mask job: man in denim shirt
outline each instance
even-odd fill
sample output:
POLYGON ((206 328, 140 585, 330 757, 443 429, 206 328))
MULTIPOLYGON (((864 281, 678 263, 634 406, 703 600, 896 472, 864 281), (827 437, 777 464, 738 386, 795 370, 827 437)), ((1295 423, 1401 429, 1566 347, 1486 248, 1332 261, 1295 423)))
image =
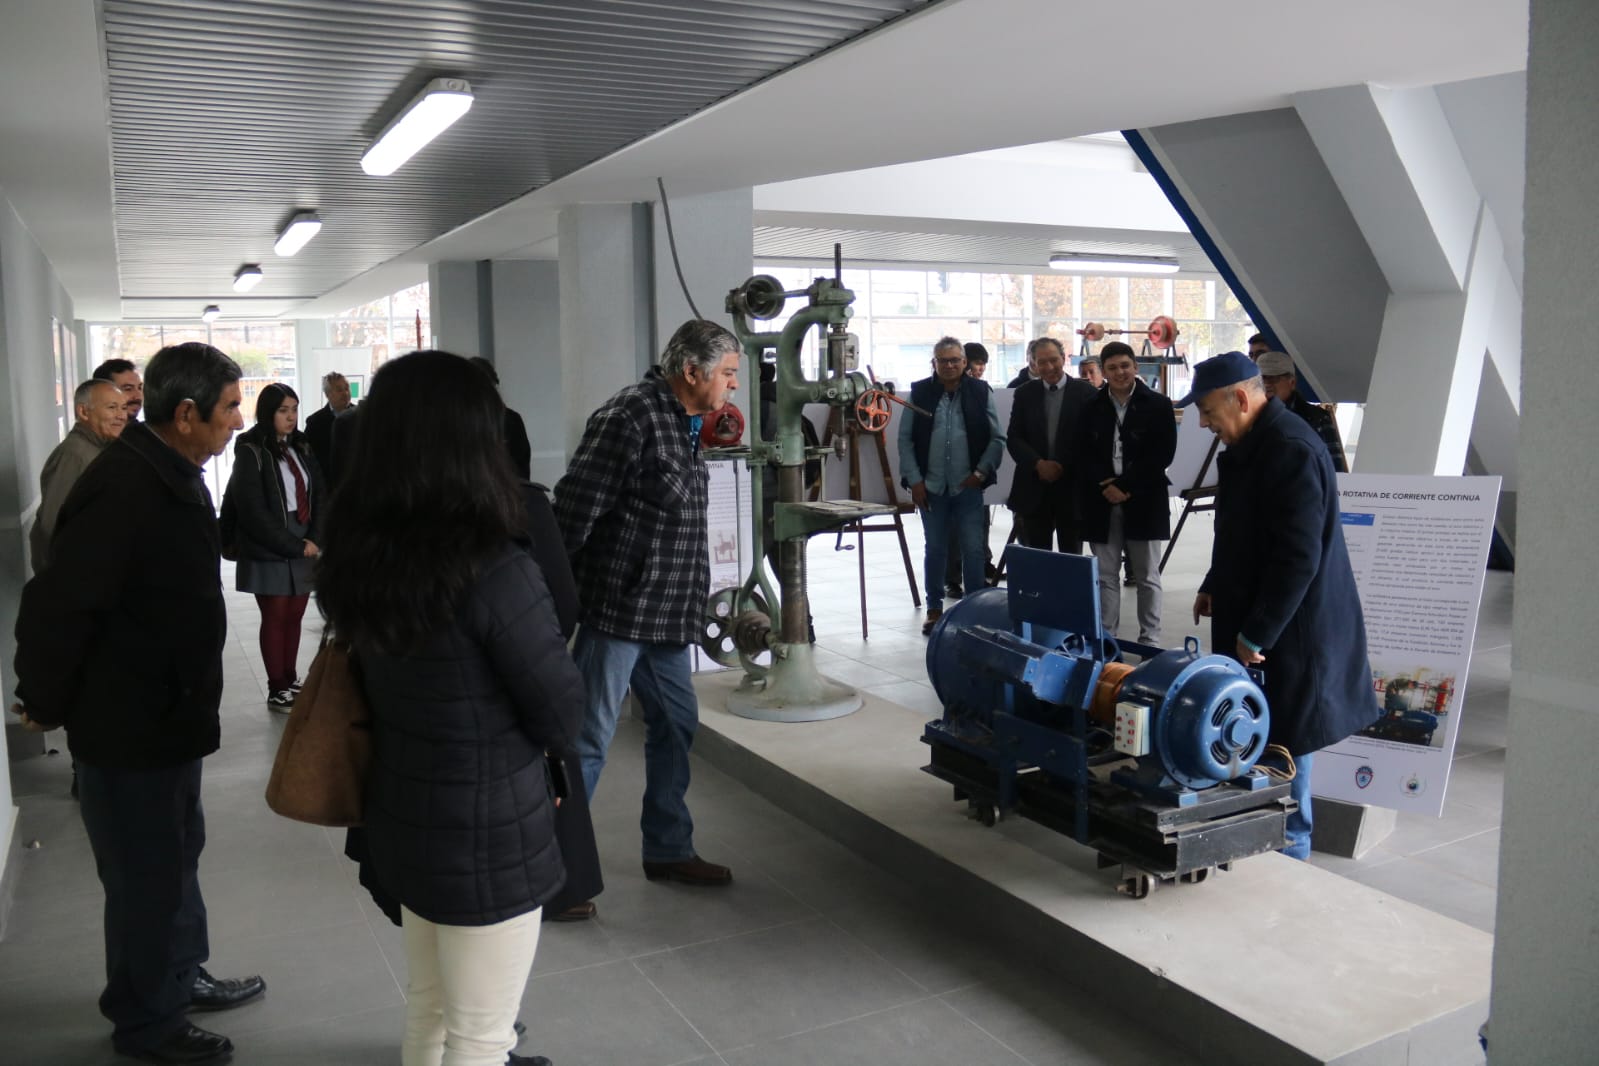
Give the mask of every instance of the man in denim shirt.
POLYGON ((942 590, 951 532, 961 558, 964 587, 970 591, 984 586, 984 551, 985 541, 983 489, 992 482, 1006 443, 989 385, 965 373, 967 361, 961 341, 947 335, 934 345, 933 376, 913 383, 910 403, 931 415, 909 412, 899 421, 898 438, 901 478, 922 515, 926 541, 924 570, 929 609, 922 632, 929 634, 942 613, 942 590))

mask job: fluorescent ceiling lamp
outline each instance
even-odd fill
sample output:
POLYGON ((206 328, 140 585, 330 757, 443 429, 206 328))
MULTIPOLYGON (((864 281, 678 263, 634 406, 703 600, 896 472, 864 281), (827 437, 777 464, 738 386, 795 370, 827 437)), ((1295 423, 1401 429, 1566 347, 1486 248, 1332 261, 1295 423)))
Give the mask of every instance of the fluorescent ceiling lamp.
POLYGON ((421 149, 447 129, 470 109, 473 99, 469 83, 461 79, 438 78, 430 81, 412 101, 386 127, 361 158, 361 168, 371 176, 384 176, 392 174, 421 149))
POLYGON ((306 245, 320 230, 322 223, 315 211, 302 211, 295 214, 288 225, 280 234, 274 246, 274 252, 281 257, 289 257, 294 255, 306 245))
POLYGON ((208 323, 212 322, 222 315, 219 305, 209 305, 204 308, 201 316, 202 320, 208 323))
POLYGON ((1108 273, 1113 274, 1170 274, 1178 272, 1179 265, 1176 259, 1167 257, 1082 253, 1054 253, 1049 258, 1049 266, 1054 269, 1108 273))
POLYGON ((254 264, 249 264, 241 267, 234 277, 233 286, 234 292, 245 293, 254 288, 262 279, 264 275, 259 266, 254 264))

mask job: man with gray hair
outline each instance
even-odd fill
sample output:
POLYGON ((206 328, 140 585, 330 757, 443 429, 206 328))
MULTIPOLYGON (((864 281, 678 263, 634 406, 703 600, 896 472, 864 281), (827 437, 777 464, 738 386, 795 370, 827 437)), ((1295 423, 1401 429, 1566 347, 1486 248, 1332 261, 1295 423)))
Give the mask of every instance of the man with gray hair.
POLYGON ((1280 351, 1265 351, 1255 359, 1268 396, 1275 396, 1283 405, 1310 425, 1327 447, 1335 472, 1344 473, 1348 470, 1346 458, 1337 424, 1331 413, 1318 404, 1312 402, 1299 392, 1294 364, 1290 356, 1280 351))
MULTIPOLYGON (((689 751, 698 725, 698 702, 691 684, 691 649, 701 634, 709 585, 707 530, 708 472, 699 452, 702 423, 736 388, 741 350, 736 336, 713 322, 690 319, 672 335, 658 365, 639 382, 621 390, 591 415, 566 475, 556 485, 555 511, 578 584, 582 620, 572 652, 587 684, 586 720, 576 746, 588 795, 594 794, 629 686, 643 708, 646 726, 646 781, 641 822, 643 869, 649 880, 672 880, 695 885, 725 885, 732 880, 728 868, 702 860, 694 850, 692 819, 684 800, 690 777, 689 751)), ((591 901, 572 908, 567 917, 588 917, 595 911, 591 901)))
POLYGON ((202 760, 217 750, 226 620, 217 518, 200 467, 223 450, 241 424, 239 366, 210 344, 190 343, 162 348, 147 365, 145 421, 129 423, 80 478, 60 510, 48 567, 25 586, 16 626, 17 697, 25 728, 64 727, 78 773, 81 813, 104 892, 105 985, 99 1010, 113 1024, 112 1045, 121 1054, 167 1063, 222 1062, 232 1054, 230 1040, 190 1024, 190 1012, 224 1010, 259 997, 266 987, 260 977, 221 981, 207 973, 208 929, 197 873, 206 832, 200 792, 202 760))
POLYGON ((322 378, 322 389, 326 402, 324 406, 306 418, 304 433, 321 470, 330 473, 333 469, 333 439, 335 418, 352 407, 352 393, 349 381, 344 374, 332 370, 322 378))
POLYGON ((50 542, 61 507, 77 480, 104 448, 122 432, 128 421, 125 394, 116 384, 102 379, 90 379, 79 384, 74 392, 75 423, 65 438, 47 457, 40 476, 40 501, 29 539, 32 570, 36 575, 48 566, 50 542))

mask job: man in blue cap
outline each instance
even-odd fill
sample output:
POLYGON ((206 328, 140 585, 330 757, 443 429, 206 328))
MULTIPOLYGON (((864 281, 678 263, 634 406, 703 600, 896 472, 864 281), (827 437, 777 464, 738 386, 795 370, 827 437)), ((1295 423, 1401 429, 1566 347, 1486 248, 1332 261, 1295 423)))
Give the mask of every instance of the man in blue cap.
POLYGON ((1362 610, 1341 527, 1337 482, 1328 450, 1313 429, 1265 391, 1259 368, 1242 352, 1229 352, 1196 364, 1192 389, 1178 406, 1197 405, 1202 426, 1210 428, 1228 448, 1218 459, 1219 477, 1212 562, 1194 603, 1194 618, 1211 617, 1213 650, 1262 668, 1271 716, 1270 742, 1285 747, 1298 764, 1292 792, 1300 811, 1288 817, 1286 855, 1308 858, 1312 825, 1310 779, 1313 752, 1348 737, 1376 720, 1381 711, 1371 685, 1362 610))

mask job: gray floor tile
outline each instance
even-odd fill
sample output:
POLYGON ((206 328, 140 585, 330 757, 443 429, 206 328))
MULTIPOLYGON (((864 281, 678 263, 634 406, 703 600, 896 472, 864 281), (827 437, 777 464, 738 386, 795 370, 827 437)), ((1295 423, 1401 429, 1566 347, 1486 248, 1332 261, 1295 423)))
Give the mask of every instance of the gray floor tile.
POLYGON ((653 984, 629 961, 618 962, 533 979, 525 993, 522 1017, 529 1029, 522 1051, 526 1054, 543 1054, 562 1066, 662 1066, 701 1059, 714 1051, 653 984))
POLYGON ((731 1066, 811 1066, 822 1062, 832 1066, 1025 1066, 1025 1061, 952 1009, 936 1000, 923 1001, 761 1045, 724 1052, 723 1059, 731 1066))
POLYGON ((1420 858, 1409 858, 1356 874, 1352 878, 1379 890, 1487 932, 1494 931, 1496 892, 1493 887, 1449 872, 1438 866, 1425 863, 1420 858))
MULTIPOLYGON (((339 1017, 243 1034, 233 1040, 236 1048, 232 1066, 307 1066, 311 1064, 336 1064, 340 1066, 393 1066, 398 1063, 404 1030, 404 1006, 391 1006, 339 1017)), ((212 1020, 217 1030, 232 1035, 222 1016, 212 1020)))
POLYGON ((927 717, 940 717, 943 713, 943 706, 931 685, 925 681, 903 680, 891 683, 867 687, 865 691, 896 705, 912 713, 927 717))
POLYGON ((1146 1035, 1139 1023, 1085 997, 1083 993, 1049 976, 1035 974, 994 984, 979 985, 946 994, 941 999, 988 1034, 1036 1066, 1067 1064, 1074 1066, 1198 1066, 1199 1060, 1155 1037, 1146 1035))
POLYGON ((1499 826, 1501 818, 1499 811, 1479 808, 1451 798, 1446 798, 1443 814, 1439 817, 1416 813, 1400 813, 1394 832, 1381 842, 1381 846, 1392 852, 1407 856, 1439 846, 1468 838, 1499 826))
POLYGON ((1471 754, 1458 754, 1452 764, 1446 794, 1448 799, 1478 808, 1497 812, 1502 810, 1505 767, 1505 749, 1499 748, 1471 754))
POLYGON ((1427 866, 1434 866, 1491 888, 1496 888, 1501 832, 1495 829, 1449 844, 1417 853, 1414 860, 1427 866))
POLYGON ((767 1041, 922 998, 922 990, 831 923, 816 919, 636 959, 635 963, 718 1051, 767 1041))

